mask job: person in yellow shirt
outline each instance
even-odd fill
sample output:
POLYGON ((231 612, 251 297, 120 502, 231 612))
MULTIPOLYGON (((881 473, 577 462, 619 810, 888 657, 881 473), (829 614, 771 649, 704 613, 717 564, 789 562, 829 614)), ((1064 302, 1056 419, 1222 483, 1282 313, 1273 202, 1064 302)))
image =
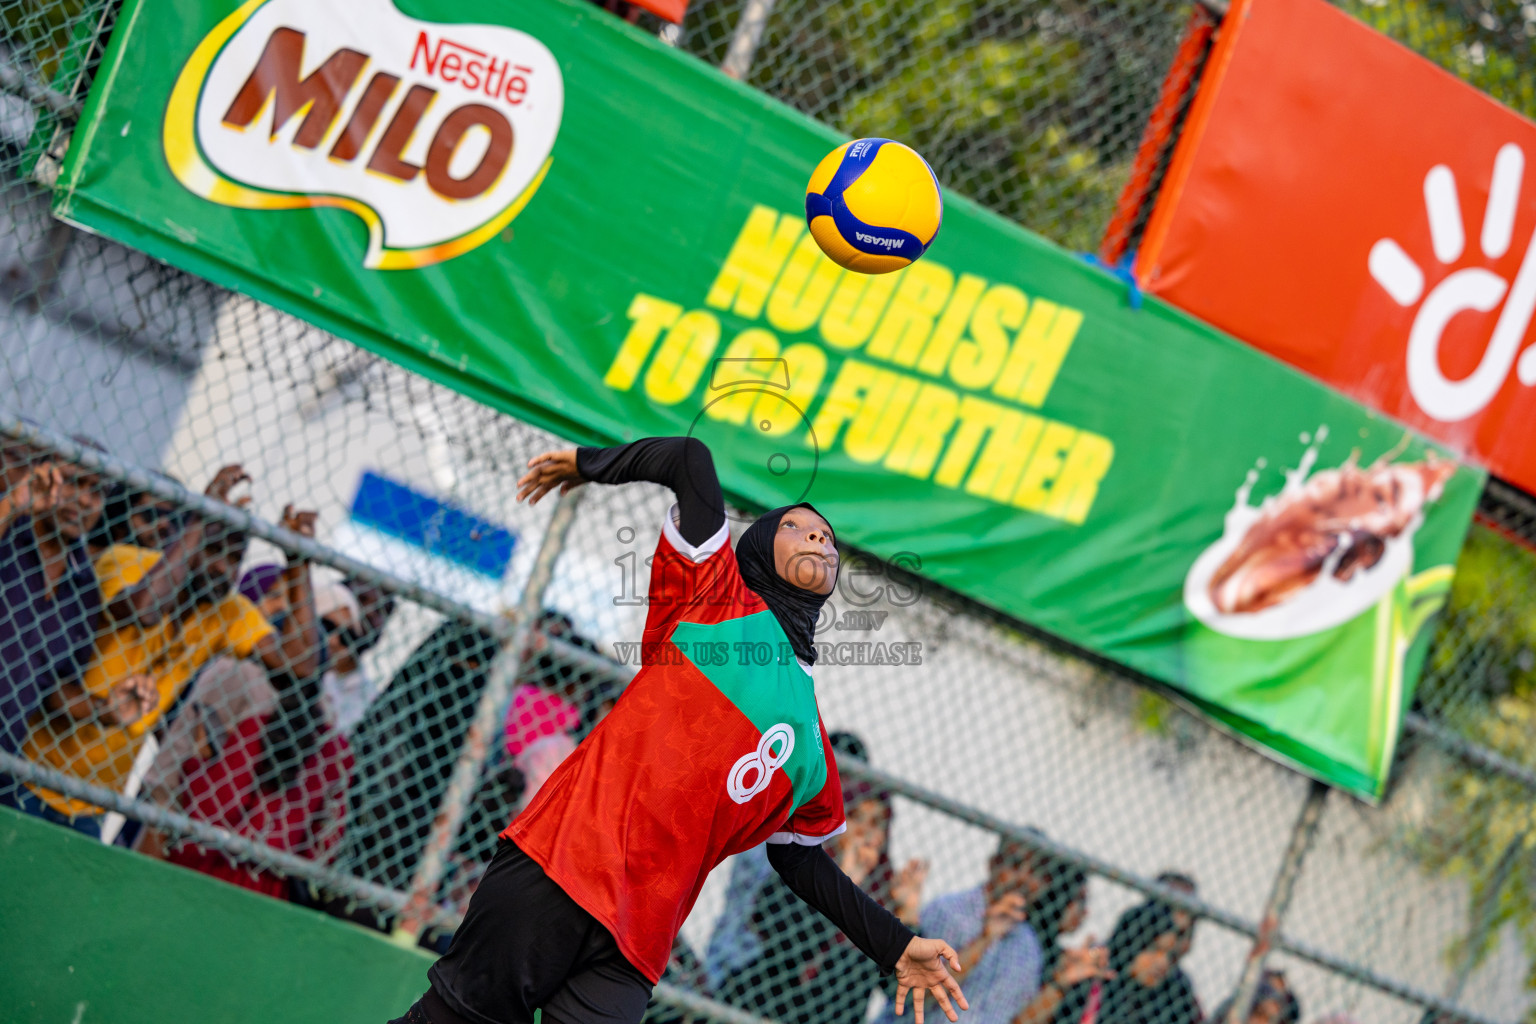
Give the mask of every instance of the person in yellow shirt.
MULTIPOLYGON (((278 693, 289 692, 320 671, 322 642, 313 608, 307 561, 291 557, 278 584, 288 590, 290 613, 276 633, 253 604, 234 589, 248 538, 221 523, 190 517, 185 529, 163 554, 129 545, 113 545, 94 564, 102 592, 103 624, 92 663, 79 680, 66 682, 47 698, 24 747, 24 756, 95 784, 118 791, 125 785, 144 735, 152 730, 204 663, 215 656, 254 657, 265 667, 278 693), (135 718, 112 711, 108 698, 123 680, 148 677, 154 690, 135 718)), ((101 807, 33 785, 34 794, 57 814, 73 819, 103 814, 101 807)), ((204 493, 225 502, 234 485, 248 478, 237 464, 223 468, 204 493)), ((286 507, 281 525, 304 536, 314 536, 315 512, 295 512, 286 507)))

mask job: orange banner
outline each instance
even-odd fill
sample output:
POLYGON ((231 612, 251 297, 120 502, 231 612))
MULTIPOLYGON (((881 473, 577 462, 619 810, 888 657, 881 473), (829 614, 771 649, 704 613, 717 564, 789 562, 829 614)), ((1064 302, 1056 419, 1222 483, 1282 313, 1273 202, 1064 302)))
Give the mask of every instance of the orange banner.
POLYGON ((1135 274, 1145 289, 1438 439, 1530 491, 1536 484, 1536 347, 1527 343, 1536 302, 1536 189, 1526 165, 1536 161, 1536 125, 1321 0, 1238 0, 1227 16, 1138 255, 1135 274))

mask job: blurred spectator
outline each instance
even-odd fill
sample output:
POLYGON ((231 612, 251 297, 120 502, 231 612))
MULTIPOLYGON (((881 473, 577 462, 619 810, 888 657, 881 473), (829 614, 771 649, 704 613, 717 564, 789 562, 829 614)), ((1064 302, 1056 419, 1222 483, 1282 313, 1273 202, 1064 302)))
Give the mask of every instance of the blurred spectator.
POLYGON ((1080 948, 1064 948, 1060 940, 1080 928, 1088 910, 1087 874, 1080 866, 1053 858, 1049 865, 1050 882, 1030 906, 1026 919, 1042 946, 1042 984, 1038 992, 1014 1020, 1016 1024, 1037 1024, 1053 1020, 1067 992, 1077 985, 1108 977, 1108 953, 1103 947, 1095 947, 1091 936, 1080 948))
MULTIPOLYGON (((1276 970, 1264 970, 1246 1017, 1240 1018, 1247 1024, 1299 1024, 1302 1011, 1296 996, 1290 990, 1283 973, 1276 970)), ((1229 998, 1216 1011, 1215 1020, 1224 1024, 1231 1015, 1233 999, 1229 998)))
MULTIPOLYGON (((83 538, 96 524, 102 508, 101 484, 98 476, 19 442, 0 443, 0 750, 16 755, 23 747, 30 717, 39 709, 42 699, 62 681, 77 680, 91 662, 102 597, 83 538)), ((143 712, 143 681, 124 680, 104 694, 102 714, 114 721, 129 721, 143 712)), ((0 772, 0 804, 42 809, 19 783, 0 772)), ((99 451, 100 446, 84 437, 74 440, 99 451)))
POLYGON ((1048 977, 1062 957, 1061 938, 1074 932, 1080 927, 1088 911, 1088 879, 1086 871, 1078 865, 1053 858, 1048 867, 1050 881, 1027 910, 1026 921, 1034 931, 1043 951, 1043 975, 1048 977))
MULTIPOLYGON (((1169 905, 1178 933, 1178 940, 1173 951, 1173 966, 1157 994, 1159 1000, 1168 1004, 1182 1007, 1193 1005, 1198 1018, 1203 1015, 1193 984, 1180 965, 1192 947, 1195 919, 1189 912, 1169 905)), ((1177 871, 1164 871, 1156 877, 1155 882, 1192 897, 1198 894, 1197 884, 1192 877, 1177 871)))
POLYGON ((1108 969, 1114 976, 1081 982, 1067 989, 1052 1019, 1057 1024, 1197 1024, 1202 1019, 1197 1005, 1181 996, 1182 990, 1163 986, 1174 964, 1181 931, 1168 905, 1154 899, 1135 907, 1122 915, 1108 943, 1108 969))
POLYGON ((270 624, 287 609, 286 594, 280 589, 274 590, 273 585, 282 576, 282 566, 270 563, 255 566, 242 575, 236 590, 257 607, 270 624))
MULTIPOLYGON (((159 749, 145 777, 141 791, 156 805, 175 809, 180 808, 185 790, 184 765, 204 755, 203 750, 221 751, 238 723, 248 718, 266 716, 276 706, 277 696, 264 667, 257 662, 222 656, 211 659, 197 675, 180 710, 163 732, 159 749)), ((155 828, 144 828, 136 848, 149 855, 164 858, 164 838, 155 828)))
MULTIPOLYGON (((196 705, 204 718, 210 714, 220 716, 216 726, 222 737, 247 711, 241 704, 251 699, 258 711, 269 709, 275 697, 263 666, 246 664, 246 670, 237 672, 221 663, 243 664, 238 660, 221 656, 212 660, 196 673, 191 682, 163 714, 155 732, 161 748, 144 782, 144 791, 153 792, 152 777, 157 769, 164 774, 160 785, 161 797, 154 802, 174 807, 179 790, 173 787, 180 774, 180 764, 190 756, 192 748, 186 744, 185 730, 193 727, 191 722, 182 723, 181 714, 196 705), (203 677, 214 673, 213 684, 207 693, 203 691, 203 677), (239 711, 231 717, 225 714, 226 707, 235 707, 239 711), (174 762, 170 760, 169 747, 178 747, 174 762), (254 690, 250 695, 239 691, 248 686, 254 690)), ((273 586, 283 575, 283 566, 268 563, 255 566, 240 576, 236 591, 256 606, 262 617, 280 633, 287 608, 287 588, 273 586)), ((138 823, 131 821, 122 830, 126 836, 138 823)))
MULTIPOLYGON (((441 905, 462 913, 495 849, 497 833, 526 806, 562 761, 574 750, 584 720, 577 703, 586 703, 595 689, 599 674, 580 667, 546 647, 534 658, 524 675, 531 680, 514 687, 504 725, 504 745, 491 754, 448 863, 441 905)), ((596 646, 576 632, 569 615, 545 608, 538 622, 542 637, 552 636, 596 653, 596 646)), ((422 940, 422 947, 445 952, 451 933, 422 940)))
POLYGON ((596 645, 576 631, 570 616, 553 609, 544 609, 538 621, 538 653, 524 675, 525 681, 514 688, 504 727, 506 750, 524 780, 524 792, 516 812, 527 806, 554 771, 612 706, 618 695, 615 681, 592 668, 581 665, 548 644, 553 639, 598 654, 596 645))
POLYGON ((397 608, 397 600, 394 594, 373 581, 349 577, 343 581, 347 587, 355 596, 361 610, 361 621, 355 625, 356 641, 352 649, 355 656, 360 657, 375 647, 382 637, 384 629, 397 608))
POLYGON ((362 718, 376 695, 376 688, 359 661, 365 627, 360 602, 344 583, 334 582, 317 587, 315 596, 316 610, 326 637, 329 666, 322 679, 326 707, 338 732, 346 736, 362 718))
MULTIPOLYGON (((145 778, 143 788, 153 803, 181 810, 186 790, 184 767, 200 759, 209 759, 224 749, 231 734, 242 720, 267 716, 278 706, 278 695, 263 665, 222 655, 209 661, 198 673, 185 692, 179 709, 175 707, 165 717, 160 748, 145 778)), ((284 579, 284 567, 274 564, 262 564, 245 571, 236 588, 240 595, 255 605, 270 625, 280 631, 289 613, 289 587, 276 585, 284 579)), ((165 836, 152 828, 144 828, 136 845, 142 853, 165 858, 165 836)))
POLYGON ((319 585, 314 586, 315 612, 323 618, 329 618, 337 625, 355 625, 361 621, 361 607, 356 597, 344 582, 336 581, 319 585))
POLYGON ((573 734, 579 723, 579 716, 575 708, 559 695, 532 683, 522 683, 515 688, 505 722, 505 746, 512 763, 522 774, 525 784, 521 805, 526 806, 558 766, 577 747, 573 734))
MULTIPOLYGON (((786 1024, 805 1024, 862 1020, 881 981, 880 971, 829 922, 798 899, 775 875, 759 888, 750 919, 761 953, 757 959, 732 972, 718 992, 722 1000, 786 1024)), ((915 927, 927 865, 912 860, 895 879, 887 852, 892 811, 889 794, 862 780, 850 779, 844 787, 844 802, 847 831, 824 846, 846 874, 876 900, 915 927)))
MULTIPOLYGON (((219 747, 205 731, 198 730, 199 747, 180 769, 185 782, 180 808, 190 816, 224 828, 273 849, 323 863, 340 838, 347 812, 347 789, 354 763, 344 738, 324 719, 319 685, 312 679, 298 682, 297 700, 279 700, 270 711, 241 718, 219 747)), ((277 872, 232 858, 189 841, 170 851, 170 861, 277 898, 287 899, 290 882, 277 872)))
MULTIPOLYGON (((521 772, 506 760, 503 752, 497 751, 487 767, 481 784, 476 790, 444 872, 440 905, 462 915, 478 885, 499 841, 499 835, 524 795, 525 783, 521 772)), ((434 936, 427 932, 418 944, 441 954, 446 952, 452 937, 451 931, 434 936)))
MULTIPOLYGON (((128 544, 148 550, 163 551, 177 533, 180 516, 174 504, 119 480, 107 494, 102 516, 88 537, 93 558, 115 544, 128 544)), ((180 484, 173 476, 157 471, 151 471, 159 480, 180 484)))
MULTIPOLYGON (((526 673, 528 679, 558 694, 578 711, 580 718, 573 736, 578 743, 591 731, 616 701, 622 689, 621 683, 611 675, 581 665, 545 644, 539 651, 531 669, 526 673)), ((570 616, 553 609, 545 609, 537 622, 541 637, 557 640, 600 656, 596 645, 577 630, 570 616)))
MULTIPOLYGON (((263 666, 221 655, 207 663, 166 713, 157 732, 161 748, 143 786, 146 792, 161 794, 154 801, 170 807, 176 803, 181 763, 192 756, 193 746, 189 742, 190 730, 200 724, 222 738, 243 716, 269 711, 276 697, 263 666), (181 718, 183 710, 191 717, 181 718)), ((283 576, 283 566, 269 563, 255 566, 242 574, 235 590, 255 606, 267 622, 279 631, 287 612, 287 588, 274 586, 283 576)))
MULTIPOLYGON (((756 906, 758 894, 765 884, 777 877, 769 864, 764 844, 732 856, 724 909, 716 921, 706 948, 704 967, 708 990, 717 993, 722 991, 728 979, 763 956, 763 945, 751 921, 756 906)), ((868 761, 867 749, 861 738, 852 732, 837 731, 829 734, 830 745, 840 755, 868 761)))
MULTIPOLYGON (((93 662, 79 682, 67 681, 45 699, 46 717, 37 721, 23 749, 27 757, 98 785, 120 791, 128 778, 144 734, 158 722, 203 664, 222 653, 241 658, 256 654, 279 694, 289 693, 318 673, 322 653, 311 601, 307 565, 292 561, 283 576, 292 611, 276 633, 250 601, 234 591, 237 569, 245 553, 246 535, 217 522, 195 517, 164 553, 116 544, 98 559, 95 567, 105 606, 93 662), (148 677, 154 690, 141 714, 129 720, 111 712, 109 697, 124 682, 148 677)), ((29 788, 58 815, 87 821, 103 812, 90 803, 37 787, 29 788)), ((225 466, 205 491, 216 500, 227 501, 231 488, 247 478, 239 466, 225 466)), ((283 526, 313 536, 314 514, 289 509, 284 510, 283 526)))
POLYGON ((730 979, 748 968, 763 955, 763 945, 752 923, 758 893, 775 875, 768 861, 764 844, 730 857, 731 866, 723 910, 716 920, 706 948, 704 965, 707 989, 715 994, 723 991, 730 979))
MULTIPOLYGON (((347 832, 335 858, 339 869, 384 886, 402 889, 409 884, 500 644, 483 629, 453 619, 442 623, 411 655, 348 737, 357 762, 370 769, 352 782, 347 832)), ((391 925, 391 916, 360 906, 344 916, 387 932, 391 925)))
MULTIPOLYGON (((515 688, 504 726, 505 745, 492 752, 445 871, 440 904, 451 911, 463 912, 494 852, 498 833, 527 803, 578 742, 597 723, 617 696, 617 688, 607 676, 575 663, 546 647, 536 655, 525 675, 532 680, 515 688)), ((538 622, 543 637, 554 637, 597 654, 596 645, 577 632, 569 615, 545 608, 538 622)), ((425 932, 419 946, 442 953, 446 951, 452 933, 433 934, 425 932)))
MULTIPOLYGON (((938 898, 922 910, 920 935, 944 939, 960 953, 964 992, 971 1009, 964 1016, 968 1024, 1007 1024, 1039 992, 1043 954, 1041 942, 1026 920, 1031 906, 1049 884, 1050 858, 1024 842, 1004 837, 990 861, 988 878, 980 885, 938 898)), ((890 1024, 900 1024, 891 1002, 879 1019, 890 1024)))

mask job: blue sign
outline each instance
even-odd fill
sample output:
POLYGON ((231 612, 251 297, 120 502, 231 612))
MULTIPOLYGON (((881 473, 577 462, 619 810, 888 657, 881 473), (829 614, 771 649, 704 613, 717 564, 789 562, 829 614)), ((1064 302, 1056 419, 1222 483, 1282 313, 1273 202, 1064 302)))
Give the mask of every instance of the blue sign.
POLYGON ((406 485, 365 470, 349 514, 353 521, 418 547, 430 553, 493 579, 499 579, 504 575, 516 542, 515 535, 505 527, 486 520, 459 506, 419 492, 406 485))

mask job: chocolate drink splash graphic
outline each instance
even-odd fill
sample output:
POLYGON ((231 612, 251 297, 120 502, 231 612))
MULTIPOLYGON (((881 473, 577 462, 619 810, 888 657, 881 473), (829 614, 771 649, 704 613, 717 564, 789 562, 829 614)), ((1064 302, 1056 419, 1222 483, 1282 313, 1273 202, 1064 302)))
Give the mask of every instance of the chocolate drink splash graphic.
POLYGON ((1294 472, 1283 492, 1266 502, 1238 545, 1213 574, 1208 584, 1211 603, 1222 614, 1254 613, 1278 605, 1316 581, 1325 572, 1344 583, 1380 562, 1389 542, 1407 530, 1428 503, 1437 499, 1456 468, 1454 461, 1431 458, 1421 463, 1389 464, 1390 452, 1365 469, 1357 465, 1357 452, 1340 468, 1321 471, 1306 480, 1304 467, 1294 472))

